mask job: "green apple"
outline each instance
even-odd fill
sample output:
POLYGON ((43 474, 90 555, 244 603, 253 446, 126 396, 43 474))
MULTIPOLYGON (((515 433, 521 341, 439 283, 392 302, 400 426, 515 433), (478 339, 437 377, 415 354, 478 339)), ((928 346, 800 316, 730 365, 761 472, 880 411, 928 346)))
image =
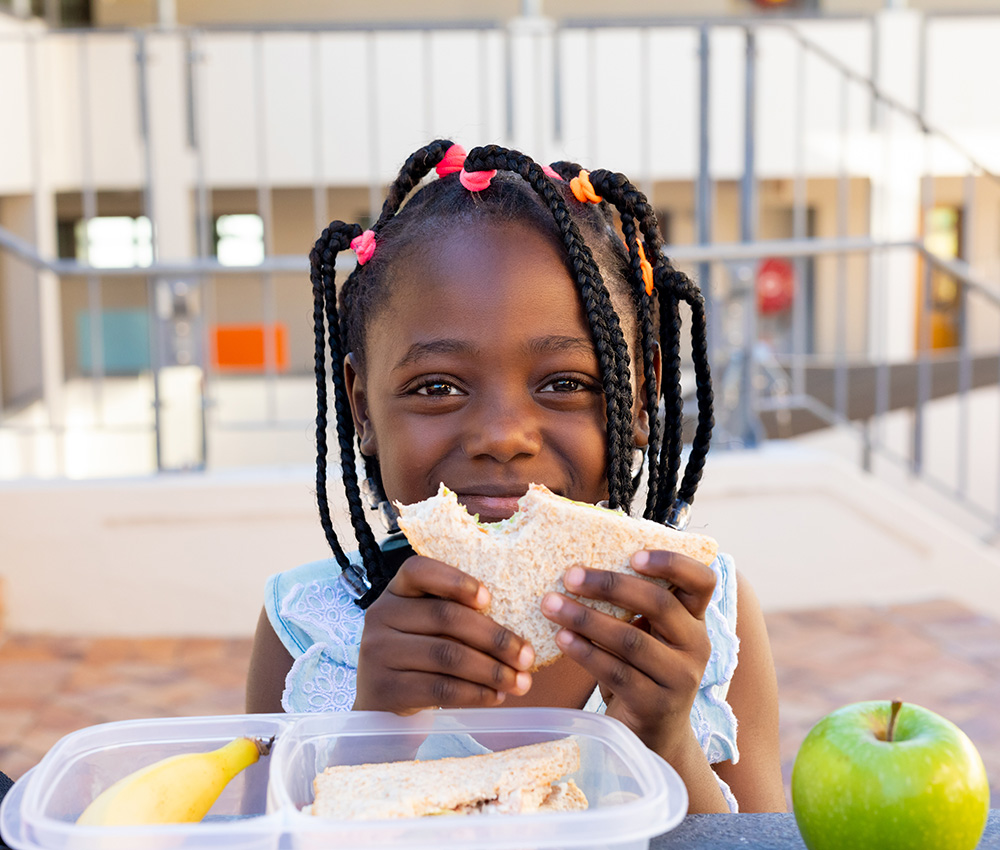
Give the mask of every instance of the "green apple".
POLYGON ((830 713, 811 729, 796 756, 790 781, 794 815, 808 850, 895 850, 973 850, 986 826, 991 795, 983 762, 971 741, 957 726, 934 712, 910 703, 871 701, 849 705, 830 713))

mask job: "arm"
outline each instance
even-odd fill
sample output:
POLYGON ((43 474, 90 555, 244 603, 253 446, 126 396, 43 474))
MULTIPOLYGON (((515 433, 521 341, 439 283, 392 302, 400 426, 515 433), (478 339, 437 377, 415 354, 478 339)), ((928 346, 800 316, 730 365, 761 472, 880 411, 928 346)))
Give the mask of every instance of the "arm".
POLYGON ((623 722, 651 749, 673 765, 687 786, 690 812, 726 812, 730 811, 713 772, 690 724, 690 712, 712 650, 704 618, 717 580, 713 569, 682 555, 661 551, 638 552, 631 562, 635 572, 667 581, 672 589, 621 573, 579 568, 569 570, 563 580, 568 590, 584 597, 608 601, 643 616, 647 630, 611 617, 558 593, 547 594, 543 601, 543 612, 562 628, 555 638, 562 650, 596 678, 605 696, 607 714, 623 722))
POLYGON ((246 695, 246 713, 282 713, 281 699, 286 677, 293 662, 291 655, 281 642, 268 619, 266 611, 262 610, 258 622, 253 644, 247 678, 246 695))
POLYGON ((740 639, 739 660, 730 685, 727 700, 738 719, 738 744, 741 760, 736 764, 727 761, 714 766, 717 773, 730 787, 740 804, 740 812, 782 812, 787 809, 780 764, 778 716, 778 691, 775 670, 764 618, 755 592, 744 576, 737 572, 737 634, 740 639))

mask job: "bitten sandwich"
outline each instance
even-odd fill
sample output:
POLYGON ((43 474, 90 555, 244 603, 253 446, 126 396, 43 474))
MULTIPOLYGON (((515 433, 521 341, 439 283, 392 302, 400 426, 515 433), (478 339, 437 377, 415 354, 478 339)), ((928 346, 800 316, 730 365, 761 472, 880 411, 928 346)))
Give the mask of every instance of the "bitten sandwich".
MULTIPOLYGON (((535 669, 548 665, 562 654, 554 639, 559 627, 541 613, 540 600, 547 591, 566 593, 561 577, 574 565, 637 575, 628 564, 633 553, 645 549, 677 551, 709 566, 719 550, 716 541, 705 535, 678 531, 649 520, 632 518, 620 511, 615 511, 559 497, 542 485, 532 484, 518 503, 518 511, 508 519, 495 523, 480 523, 457 501, 457 496, 442 484, 436 496, 410 505, 397 505, 400 527, 415 551, 458 568, 484 583, 492 595, 487 614, 531 643, 536 653, 535 669)), ((580 599, 582 603, 626 621, 634 614, 604 601, 580 599)), ((664 581, 641 575, 645 580, 668 586, 664 581)))
POLYGON ((328 767, 314 779, 315 798, 310 813, 325 818, 366 820, 407 818, 444 815, 485 815, 584 810, 588 805, 587 797, 568 776, 580 768, 580 750, 576 738, 569 737, 554 741, 530 745, 474 756, 328 767))

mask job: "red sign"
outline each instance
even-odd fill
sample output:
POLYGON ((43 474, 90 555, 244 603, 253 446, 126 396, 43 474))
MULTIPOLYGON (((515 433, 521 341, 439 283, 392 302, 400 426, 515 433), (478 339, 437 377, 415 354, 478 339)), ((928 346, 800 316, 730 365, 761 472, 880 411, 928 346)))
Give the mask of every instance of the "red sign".
POLYGON ((767 258, 758 267, 756 287, 759 314, 770 315, 780 313, 789 309, 793 301, 795 286, 794 266, 787 260, 782 258, 767 258))

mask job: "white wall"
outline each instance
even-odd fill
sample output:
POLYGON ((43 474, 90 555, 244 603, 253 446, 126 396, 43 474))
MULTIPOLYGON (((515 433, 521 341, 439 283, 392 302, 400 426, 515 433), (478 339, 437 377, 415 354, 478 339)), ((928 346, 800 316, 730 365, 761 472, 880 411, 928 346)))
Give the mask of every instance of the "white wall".
MULTIPOLYGON (((66 483, 0 485, 0 529, 6 629, 19 632, 139 635, 251 635, 262 603, 264 579, 273 572, 328 554, 314 509, 312 468, 300 467, 277 471, 172 476, 131 482, 66 483)), ((1000 554, 934 517, 930 512, 829 455, 774 442, 759 451, 712 454, 695 505, 691 529, 713 534, 752 581, 766 611, 842 604, 886 604, 932 598, 953 598, 972 608, 1000 617, 1000 554)))

